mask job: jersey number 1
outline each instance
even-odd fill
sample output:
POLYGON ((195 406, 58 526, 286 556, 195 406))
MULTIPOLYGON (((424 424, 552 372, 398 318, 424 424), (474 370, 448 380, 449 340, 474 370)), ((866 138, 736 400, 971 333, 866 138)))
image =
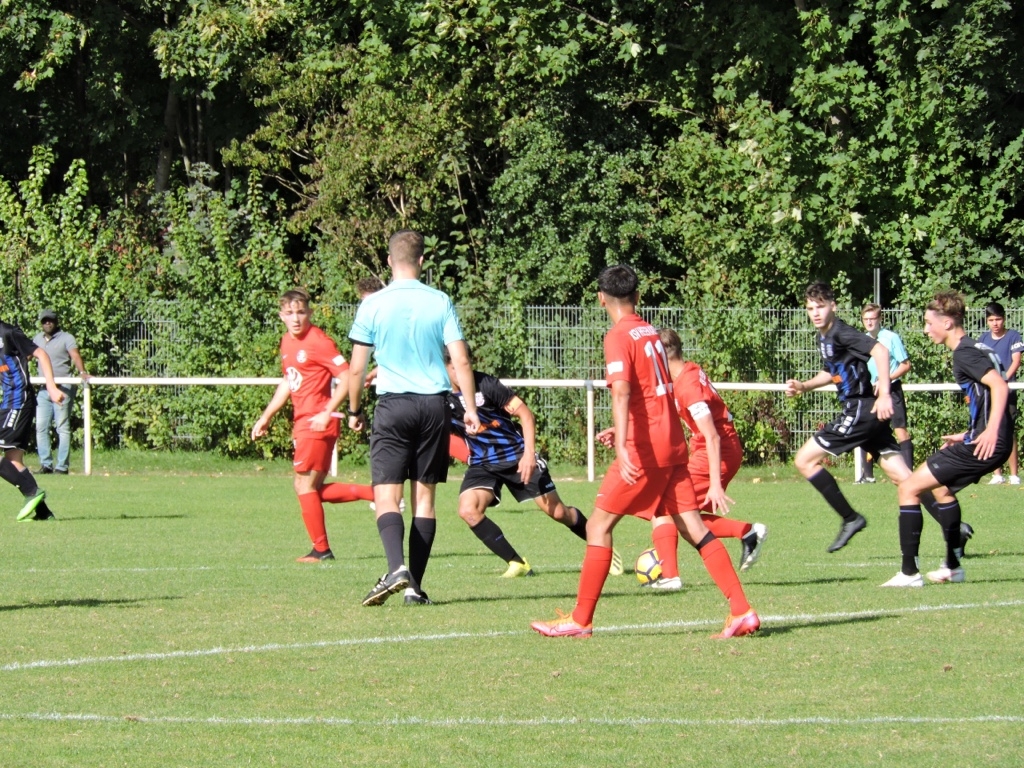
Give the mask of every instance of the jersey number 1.
POLYGON ((653 343, 649 341, 645 343, 644 348, 646 356, 651 360, 657 384, 655 393, 659 396, 664 396, 672 389, 667 376, 668 366, 667 359, 662 342, 659 340, 653 343))

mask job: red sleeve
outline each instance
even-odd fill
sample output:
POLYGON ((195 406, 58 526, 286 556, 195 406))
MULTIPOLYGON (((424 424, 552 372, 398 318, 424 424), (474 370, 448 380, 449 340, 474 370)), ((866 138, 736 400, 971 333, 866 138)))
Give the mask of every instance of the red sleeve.
POLYGON ((332 376, 336 378, 349 369, 348 363, 338 350, 334 341, 324 333, 317 346, 315 354, 318 362, 325 368, 331 372, 332 376))
POLYGON ((608 385, 615 381, 631 381, 632 364, 630 358, 631 347, 628 336, 615 332, 614 327, 604 338, 604 348, 606 365, 605 378, 608 385))
POLYGON ((680 411, 687 409, 692 405, 699 402, 708 402, 708 394, 702 384, 701 370, 698 365, 686 364, 675 385, 679 389, 675 393, 680 411))

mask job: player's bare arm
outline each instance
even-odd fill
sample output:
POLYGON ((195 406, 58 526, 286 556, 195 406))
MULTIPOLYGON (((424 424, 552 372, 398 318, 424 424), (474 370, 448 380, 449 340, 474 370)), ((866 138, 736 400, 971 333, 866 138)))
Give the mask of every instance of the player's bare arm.
POLYGON ((270 402, 265 409, 252 428, 251 433, 251 439, 255 441, 259 438, 267 434, 268 429, 270 422, 274 416, 287 402, 290 396, 290 391, 286 379, 278 385, 270 402))
POLYGON ((973 443, 974 455, 980 460, 985 461, 993 456, 997 447, 1000 426, 1005 413, 1009 391, 1008 386, 998 371, 992 368, 981 378, 981 383, 990 389, 990 411, 988 423, 985 430, 981 433, 973 443))
POLYGON ((349 398, 349 387, 348 383, 349 373, 347 370, 337 377, 337 382, 332 391, 331 397, 324 410, 309 419, 309 425, 312 432, 325 432, 333 417, 332 414, 340 408, 341 403, 349 398))
POLYGON ((524 452, 519 462, 518 470, 523 483, 528 483, 536 468, 535 425, 535 416, 529 408, 517 395, 511 399, 505 406, 505 411, 512 416, 519 419, 522 429, 524 444, 524 452))
POLYGON ((826 371, 822 370, 812 378, 806 381, 794 379, 787 380, 785 394, 790 398, 832 383, 832 376, 826 371))
POLYGON ((705 403, 705 412, 693 419, 705 439, 709 468, 709 488, 702 505, 710 503, 712 513, 726 515, 730 510, 730 505, 735 502, 725 494, 721 479, 721 438, 715 426, 713 418, 705 403))
POLYGON ((890 365, 890 357, 888 349, 882 343, 876 343, 871 351, 871 356, 877 367, 878 375, 875 404, 872 410, 880 421, 891 418, 893 411, 891 396, 890 365))
POLYGON ((476 407, 476 395, 475 382, 469 358, 468 348, 464 340, 459 340, 446 345, 453 365, 456 372, 456 378, 465 403, 465 414, 463 420, 467 434, 477 434, 480 430, 480 422, 476 407))
POLYGON ((626 441, 628 431, 629 407, 631 388, 628 381, 617 380, 612 382, 612 411, 615 434, 615 448, 620 474, 624 481, 629 484, 635 484, 640 476, 640 468, 633 464, 629 456, 626 441))
POLYGON ((352 352, 349 363, 347 388, 348 398, 348 425, 353 431, 360 432, 365 428, 365 418, 362 410, 361 401, 364 384, 371 347, 363 344, 353 343, 352 352))
POLYGON ((54 380, 52 365, 49 357, 45 350, 37 347, 33 354, 37 361, 40 371, 46 382, 45 386, 52 402, 56 404, 62 404, 65 398, 64 393, 58 388, 54 380))

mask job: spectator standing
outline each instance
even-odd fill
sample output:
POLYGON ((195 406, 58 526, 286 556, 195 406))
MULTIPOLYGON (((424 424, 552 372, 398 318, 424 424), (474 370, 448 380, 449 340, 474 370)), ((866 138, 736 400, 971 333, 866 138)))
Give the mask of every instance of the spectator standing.
MULTIPOLYGON (((71 442, 71 410, 78 386, 72 384, 57 384, 58 389, 65 394, 62 402, 54 402, 46 387, 41 388, 36 395, 36 441, 40 464, 39 474, 68 474, 71 442), (56 429, 58 441, 56 464, 53 457, 50 438, 51 426, 56 429)), ((72 363, 83 382, 90 378, 86 370, 74 336, 60 328, 59 317, 54 309, 46 308, 40 312, 38 318, 42 330, 33 338, 33 344, 47 352, 55 378, 73 376, 72 363)))
MULTIPOLYGON (((902 377, 911 370, 911 365, 904 343, 898 334, 881 326, 881 305, 872 303, 863 306, 861 318, 867 335, 884 345, 889 352, 890 360, 890 393, 892 401, 893 413, 890 422, 901 453, 908 468, 914 468, 913 446, 909 431, 905 397, 902 386, 902 377)), ((874 483, 873 467, 874 457, 870 456, 866 458, 863 475, 857 479, 857 483, 874 483)), ((877 366, 873 358, 867 361, 872 386, 877 388, 878 378, 877 366)))
MULTIPOLYGON (((1021 363, 1021 356, 1024 351, 1024 341, 1018 331, 1006 328, 1004 307, 999 302, 992 302, 985 307, 986 321, 990 329, 980 337, 979 342, 993 350, 1001 362, 1007 384, 1015 381, 1017 371, 1021 363)), ((1013 433, 1012 447, 1008 459, 1010 473, 1008 478, 1004 478, 1001 467, 995 469, 989 484, 994 485, 1006 482, 1011 485, 1020 485, 1018 470, 1018 443, 1015 424, 1017 413, 1017 391, 1010 388, 1007 414, 1013 433)))

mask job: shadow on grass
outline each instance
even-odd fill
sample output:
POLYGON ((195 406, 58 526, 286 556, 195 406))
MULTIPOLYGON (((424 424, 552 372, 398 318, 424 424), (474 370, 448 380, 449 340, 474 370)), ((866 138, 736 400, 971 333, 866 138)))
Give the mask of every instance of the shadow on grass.
POLYGON ((102 521, 128 521, 143 520, 166 519, 187 519, 191 515, 181 514, 167 514, 141 515, 122 514, 120 515, 94 516, 84 517, 71 517, 59 516, 56 521, 60 523, 77 522, 102 521))
MULTIPOLYGON (((560 601, 564 603, 574 604, 577 596, 575 590, 568 592, 555 593, 507 594, 494 594, 465 597, 457 597, 436 599, 431 597, 432 602, 436 605, 450 605, 497 602, 524 601, 535 602, 547 600, 560 601)), ((632 600, 637 599, 637 593, 632 591, 625 591, 621 592, 603 592, 600 599, 601 604, 612 601, 625 598, 632 600)), ((662 592, 654 599, 668 599, 668 595, 679 594, 674 592, 662 592)), ((645 594, 654 594, 645 590, 645 594)))
POLYGON ((111 606, 132 606, 159 600, 160 601, 181 600, 181 597, 171 596, 154 598, 114 599, 102 599, 88 598, 57 600, 42 602, 25 603, 18 605, 0 605, 0 612, 14 611, 28 609, 44 609, 70 607, 83 608, 97 608, 111 606))
POLYGON ((865 582, 871 580, 866 577, 830 577, 828 578, 807 579, 793 580, 759 580, 755 578, 744 579, 744 583, 756 584, 760 586, 795 587, 814 585, 831 584, 835 584, 847 582, 865 582))
POLYGON ((1014 552, 1008 551, 995 550, 988 552, 970 552, 960 559, 964 562, 969 564, 971 561, 995 558, 1008 558, 1012 557, 1019 558, 1024 556, 1024 552, 1014 552))
POLYGON ((807 628, 815 628, 836 627, 846 625, 856 625, 896 619, 900 617, 893 615, 873 615, 869 616, 835 617, 823 617, 817 620, 807 620, 793 621, 787 624, 774 623, 762 624, 755 637, 766 637, 777 634, 781 635, 797 630, 807 628))

